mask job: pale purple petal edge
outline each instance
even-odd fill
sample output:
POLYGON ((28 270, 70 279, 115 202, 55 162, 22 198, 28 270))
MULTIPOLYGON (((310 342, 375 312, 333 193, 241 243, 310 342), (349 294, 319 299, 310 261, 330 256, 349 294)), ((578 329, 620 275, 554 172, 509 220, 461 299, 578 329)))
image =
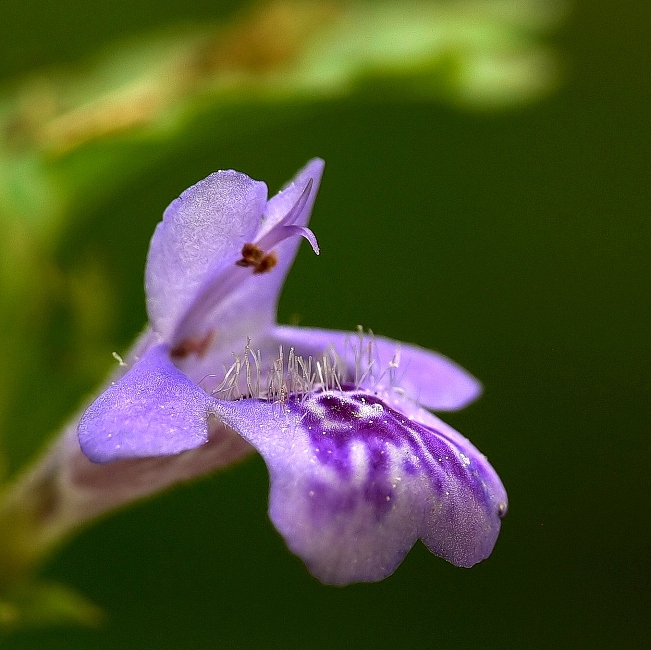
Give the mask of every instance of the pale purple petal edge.
POLYGON ((252 241, 259 227, 266 205, 267 185, 234 170, 215 172, 186 190, 165 210, 163 221, 159 223, 152 238, 148 255, 145 278, 148 314, 152 328, 164 338, 168 338, 180 318, 188 309, 207 277, 239 254, 245 242, 252 241))
POLYGON ((148 351, 123 377, 113 384, 93 402, 81 418, 78 428, 79 443, 85 455, 92 461, 102 463, 123 459, 173 455, 202 445, 208 440, 209 428, 208 422, 212 409, 211 398, 172 364, 166 346, 157 346, 148 351))
MULTIPOLYGON (((378 336, 364 335, 362 346, 372 343, 374 359, 374 368, 368 376, 369 382, 380 375, 380 381, 387 383, 393 380, 408 397, 423 406, 434 410, 451 411, 463 408, 478 398, 482 392, 482 384, 465 369, 444 355, 413 345, 378 336), (393 369, 389 368, 392 363, 398 364, 393 369)), ((276 326, 270 334, 280 345, 294 348, 297 354, 317 357, 331 347, 354 368, 353 349, 359 345, 360 337, 358 333, 300 327, 276 326)))

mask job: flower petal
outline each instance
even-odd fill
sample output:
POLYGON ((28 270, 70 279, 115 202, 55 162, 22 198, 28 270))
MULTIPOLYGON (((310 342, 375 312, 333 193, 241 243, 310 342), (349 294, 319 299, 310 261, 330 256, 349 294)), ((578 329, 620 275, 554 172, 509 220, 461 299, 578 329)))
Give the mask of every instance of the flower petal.
POLYGON ((389 407, 373 394, 357 391, 328 391, 290 396, 282 402, 251 400, 219 403, 217 415, 259 450, 268 465, 271 480, 270 517, 290 548, 304 560, 312 573, 323 582, 334 584, 379 580, 392 573, 419 536, 433 552, 459 566, 470 566, 488 557, 498 536, 501 518, 506 510, 506 495, 500 480, 479 452, 467 442, 462 451, 446 433, 421 425, 389 407))
POLYGON ((231 170, 216 172, 188 189, 166 209, 162 222, 158 224, 152 239, 147 262, 146 277, 147 308, 152 327, 164 340, 170 336, 179 318, 185 313, 208 276, 227 261, 236 259, 245 243, 253 241, 266 206, 267 190, 265 183, 256 181, 241 173, 231 170))
POLYGON ((414 345, 403 343, 379 336, 369 336, 352 333, 311 328, 277 326, 271 335, 281 344, 295 349, 297 355, 319 357, 324 352, 332 348, 346 363, 350 381, 361 380, 361 385, 369 388, 390 383, 400 387, 408 397, 425 407, 436 410, 458 410, 479 397, 482 391, 481 383, 462 367, 443 355, 414 345), (371 364, 370 369, 368 358, 369 343, 371 364))
MULTIPOLYGON (((221 370, 223 364, 230 365, 233 353, 239 354, 245 342, 250 338, 254 348, 260 347, 275 321, 277 303, 283 283, 296 255, 302 237, 306 237, 314 248, 317 242, 306 226, 318 190, 324 162, 316 158, 308 164, 284 190, 269 201, 260 231, 250 240, 255 242, 278 241, 272 228, 284 231, 280 235, 287 237, 273 246, 269 252, 274 252, 278 263, 269 272, 254 274, 251 269, 234 266, 235 261, 240 258, 240 250, 233 260, 233 267, 224 273, 217 273, 207 280, 191 309, 178 324, 172 345, 179 343, 176 339, 187 340, 195 337, 200 340, 210 329, 216 333, 214 344, 202 358, 192 358, 192 368, 183 366, 190 376, 198 381, 206 375, 221 370), (291 222, 285 223, 284 218, 291 213, 291 222), (288 214, 281 214, 281 209, 286 209, 288 214)), ((274 342, 275 354, 279 346, 274 342)))
POLYGON ((148 351, 119 381, 111 385, 84 413, 78 427, 79 442, 83 452, 91 461, 103 463, 116 460, 176 454, 202 445, 208 440, 209 428, 209 417, 213 411, 211 398, 173 365, 169 359, 167 346, 157 346, 148 351))
POLYGON ((296 234, 273 247, 278 262, 270 272, 251 276, 249 280, 233 293, 220 311, 220 323, 224 323, 224 317, 228 315, 237 316, 238 321, 258 322, 263 319, 267 326, 271 326, 275 319, 279 295, 288 272, 295 258, 302 239, 306 235, 314 249, 316 241, 310 231, 308 236, 303 229, 308 223, 318 190, 325 163, 319 159, 314 159, 307 164, 284 189, 272 198, 268 202, 260 231, 256 234, 256 241, 263 241, 269 234, 297 204, 302 204, 301 209, 294 214, 291 223, 282 227, 292 226, 296 234), (303 194, 308 187, 308 194, 303 194))
POLYGON ((294 217, 291 223, 302 227, 308 223, 323 172, 325 163, 322 159, 316 158, 309 161, 295 176, 292 180, 288 183, 273 197, 268 201, 263 220, 263 225, 257 237, 262 238, 288 214, 299 201, 310 180, 313 184, 308 198, 299 214, 294 217))

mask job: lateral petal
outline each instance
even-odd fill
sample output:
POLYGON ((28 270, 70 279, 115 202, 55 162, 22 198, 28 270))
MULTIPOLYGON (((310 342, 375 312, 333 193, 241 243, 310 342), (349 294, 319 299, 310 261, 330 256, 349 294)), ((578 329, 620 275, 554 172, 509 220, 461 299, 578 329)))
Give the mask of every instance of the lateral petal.
POLYGON ((159 345, 151 349, 119 380, 108 388, 84 413, 78 427, 79 442, 83 452, 91 461, 102 463, 116 460, 171 455, 201 446, 209 439, 209 418, 213 411, 211 398, 171 363, 167 347, 159 345))

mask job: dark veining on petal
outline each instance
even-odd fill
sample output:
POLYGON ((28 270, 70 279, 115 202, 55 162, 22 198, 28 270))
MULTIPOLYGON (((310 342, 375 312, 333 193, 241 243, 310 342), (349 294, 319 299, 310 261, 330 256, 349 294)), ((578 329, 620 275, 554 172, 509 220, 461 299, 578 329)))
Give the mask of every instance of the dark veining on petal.
POLYGON ((330 524, 333 517, 343 515, 345 516, 353 513, 358 504, 357 496, 353 490, 335 490, 321 481, 315 480, 310 483, 308 489, 308 494, 310 502, 310 515, 313 522, 322 524, 324 527, 330 524))
MULTIPOLYGON (((392 467, 389 461, 391 453, 400 450, 403 457, 400 468, 411 477, 421 472, 427 477, 434 492, 444 498, 452 484, 467 485, 478 502, 488 507, 492 500, 489 488, 483 480, 481 468, 458 448, 458 444, 440 432, 413 421, 386 405, 380 398, 362 391, 344 390, 289 396, 286 406, 301 417, 301 425, 308 434, 312 448, 318 461, 334 470, 343 482, 351 482, 356 470, 352 456, 352 448, 355 443, 361 443, 366 450, 366 473, 363 489, 364 499, 373 505, 377 518, 381 519, 392 507, 396 496, 393 487, 392 467)), ((326 488, 313 491, 322 495, 326 509, 343 507, 340 502, 342 497, 324 496, 326 488)), ((504 515, 505 505, 498 505, 498 515, 504 515)), ((448 507, 453 507, 453 500, 449 500, 448 507)))

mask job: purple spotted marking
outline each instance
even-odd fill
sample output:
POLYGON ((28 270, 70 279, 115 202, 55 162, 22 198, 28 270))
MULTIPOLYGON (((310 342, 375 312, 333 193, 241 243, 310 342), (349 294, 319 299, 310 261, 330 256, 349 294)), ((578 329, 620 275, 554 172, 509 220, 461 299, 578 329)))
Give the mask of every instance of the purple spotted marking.
MULTIPOLYGON (((285 407, 300 419, 301 425, 308 435, 314 454, 320 463, 335 470, 342 481, 350 482, 353 478, 356 467, 353 457, 353 445, 358 442, 366 449, 367 467, 363 490, 364 498, 374 506, 376 518, 380 521, 393 505, 394 495, 391 476, 393 469, 390 461, 396 450, 401 458, 401 468, 412 477, 420 472, 426 475, 434 491, 440 494, 445 488, 445 482, 451 477, 470 486, 475 498, 487 504, 491 499, 478 471, 472 467, 469 458, 457 450, 456 444, 441 432, 411 420, 401 413, 388 406, 377 396, 345 386, 343 391, 332 391, 290 396, 285 407)), ((328 487, 316 481, 313 489, 322 508, 331 513, 352 508, 353 495, 346 498, 339 494, 328 495, 328 487)))

